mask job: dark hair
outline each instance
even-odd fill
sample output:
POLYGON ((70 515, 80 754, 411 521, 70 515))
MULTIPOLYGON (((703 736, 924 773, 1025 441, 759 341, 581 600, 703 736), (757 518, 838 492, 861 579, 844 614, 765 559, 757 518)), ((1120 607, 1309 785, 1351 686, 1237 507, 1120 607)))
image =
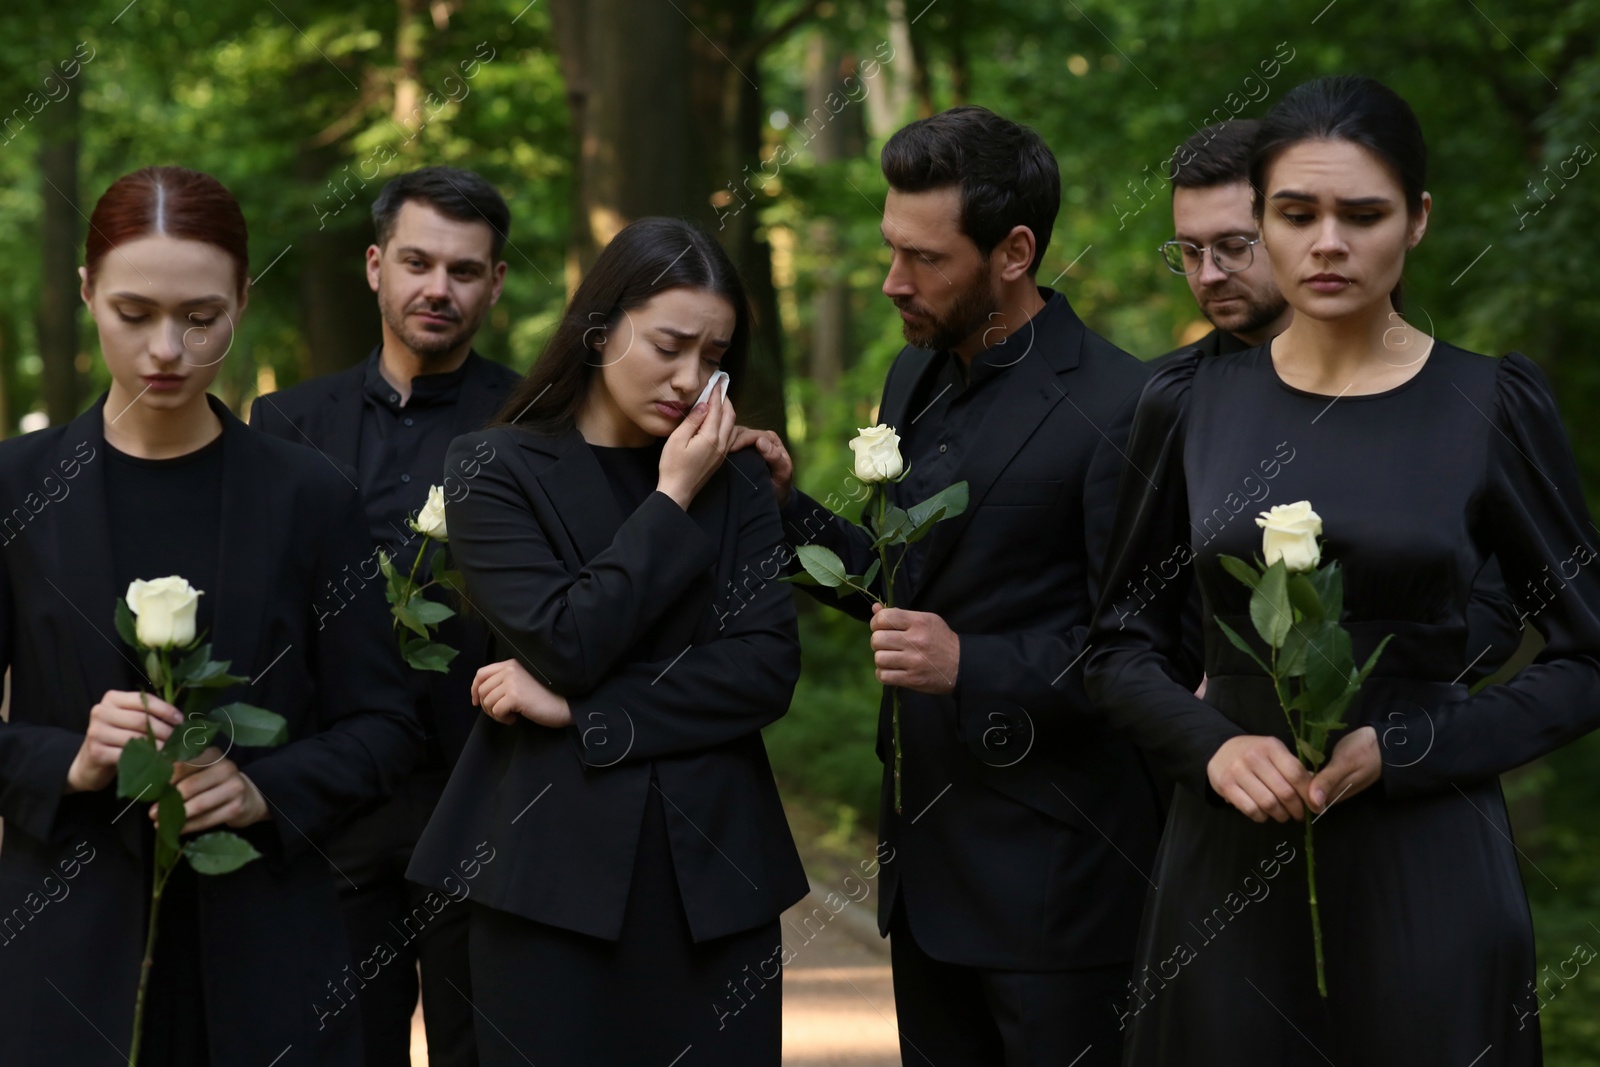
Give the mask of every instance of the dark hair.
POLYGON ((1060 179, 1057 161, 1041 137, 1033 130, 976 105, 962 105, 908 124, 891 136, 881 152, 881 169, 890 186, 901 192, 919 192, 959 184, 961 196, 961 229, 986 257, 1018 224, 1031 229, 1037 247, 1028 274, 1035 275, 1048 246, 1060 203, 1060 179))
POLYGON ((1337 75, 1317 78, 1292 88, 1262 119, 1250 157, 1249 179, 1254 190, 1254 212, 1261 217, 1265 206, 1264 178, 1268 167, 1289 147, 1308 140, 1346 140, 1369 150, 1393 170, 1401 186, 1409 213, 1421 211, 1427 166, 1427 149, 1419 121, 1407 101, 1376 79, 1353 75, 1337 75))
POLYGON ((248 235, 245 220, 237 201, 221 182, 209 174, 177 166, 151 166, 126 174, 114 182, 98 200, 91 215, 85 249, 86 272, 91 286, 101 259, 115 247, 153 233, 210 243, 228 254, 235 264, 236 296, 243 293, 248 277, 248 235))
POLYGON ((660 292, 681 287, 706 289, 725 297, 734 308, 735 323, 730 345, 721 359, 721 368, 729 374, 728 396, 737 399, 750 345, 750 309, 744 286, 725 250, 696 223, 665 217, 646 217, 625 226, 599 254, 572 297, 562 317, 533 367, 513 391, 489 425, 523 425, 542 433, 558 434, 570 429, 601 364, 588 342, 596 327, 613 328, 625 312, 640 307, 660 292))
MULTIPOLYGON (((1251 152, 1249 178, 1253 191, 1253 210, 1258 221, 1265 211, 1265 175, 1269 166, 1289 147, 1308 140, 1346 141, 1368 149, 1393 171, 1401 186, 1408 214, 1420 213, 1426 180, 1427 148, 1420 124, 1410 105, 1389 87, 1370 77, 1354 75, 1322 76, 1294 87, 1263 117, 1251 152)), ((1396 311, 1401 309, 1402 285, 1397 283, 1390 296, 1396 311)))
POLYGON ((494 186, 473 171, 447 166, 429 166, 398 175, 385 184, 371 207, 377 243, 381 247, 387 246, 401 208, 406 201, 424 201, 446 217, 463 222, 485 222, 492 230, 491 259, 498 262, 508 238, 511 212, 494 186))
POLYGON ((1170 180, 1174 189, 1181 188, 1191 189, 1210 188, 1248 181, 1252 147, 1260 125, 1256 119, 1244 120, 1227 120, 1207 126, 1185 140, 1174 152, 1170 180))

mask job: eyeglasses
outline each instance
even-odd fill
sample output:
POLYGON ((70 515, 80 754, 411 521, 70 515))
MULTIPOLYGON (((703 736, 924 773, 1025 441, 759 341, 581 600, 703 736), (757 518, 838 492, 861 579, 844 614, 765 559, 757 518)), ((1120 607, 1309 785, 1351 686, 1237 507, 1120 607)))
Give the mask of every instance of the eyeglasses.
MULTIPOLYGON (((1229 236, 1213 242, 1208 248, 1217 267, 1226 272, 1240 272, 1250 267, 1253 261, 1253 247, 1261 241, 1260 237, 1229 236)), ((1204 255, 1208 249, 1185 241, 1169 240, 1158 248, 1169 270, 1176 274, 1193 275, 1202 268, 1204 255)))

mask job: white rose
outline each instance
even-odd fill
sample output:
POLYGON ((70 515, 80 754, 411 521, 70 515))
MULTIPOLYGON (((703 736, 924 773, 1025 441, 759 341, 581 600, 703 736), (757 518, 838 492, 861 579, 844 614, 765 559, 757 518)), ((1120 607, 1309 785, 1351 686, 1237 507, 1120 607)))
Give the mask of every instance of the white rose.
POLYGON ((182 577, 171 576, 150 580, 135 580, 129 585, 125 598, 135 618, 137 640, 148 648, 172 648, 190 643, 195 638, 198 597, 203 594, 194 588, 182 577))
POLYGON ((1289 572, 1303 572, 1312 570, 1319 565, 1321 549, 1316 537, 1322 533, 1322 519, 1313 511, 1309 501, 1276 506, 1263 513, 1255 521, 1263 530, 1263 557, 1269 567, 1281 558, 1289 572))
POLYGON ((855 475, 862 481, 869 484, 892 480, 898 477, 903 469, 903 461, 898 448, 900 437, 889 425, 880 424, 872 427, 858 429, 858 436, 850 441, 849 446, 855 453, 855 475))
POLYGON ((442 486, 435 485, 430 487, 426 503, 417 516, 411 523, 412 528, 428 537, 443 542, 448 541, 444 498, 442 486))

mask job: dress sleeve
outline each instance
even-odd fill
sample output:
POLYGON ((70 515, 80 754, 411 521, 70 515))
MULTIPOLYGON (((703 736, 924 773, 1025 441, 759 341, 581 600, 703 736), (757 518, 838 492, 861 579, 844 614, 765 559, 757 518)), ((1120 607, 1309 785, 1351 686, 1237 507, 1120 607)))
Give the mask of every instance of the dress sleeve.
POLYGON ((1209 789, 1206 764, 1224 741, 1246 732, 1192 693, 1200 680, 1200 667, 1185 636, 1186 625, 1194 625, 1190 594, 1193 583, 1193 565, 1183 453, 1189 393, 1200 355, 1191 350, 1165 363, 1146 384, 1134 417, 1127 465, 1122 472, 1102 590, 1090 631, 1084 673, 1087 693, 1116 728, 1126 729, 1161 772, 1205 795, 1209 789))
POLYGON ((1385 752, 1414 751, 1418 738, 1428 741, 1421 759, 1385 759, 1382 780, 1388 796, 1411 796, 1493 777, 1557 749, 1600 724, 1600 586, 1594 535, 1575 460, 1547 381, 1534 362, 1519 353, 1510 353, 1498 365, 1493 411, 1483 412, 1492 425, 1480 521, 1487 544, 1500 561, 1506 585, 1527 622, 1539 630, 1547 642, 1535 661, 1506 683, 1487 687, 1468 699, 1395 717, 1401 721, 1383 731, 1385 752))

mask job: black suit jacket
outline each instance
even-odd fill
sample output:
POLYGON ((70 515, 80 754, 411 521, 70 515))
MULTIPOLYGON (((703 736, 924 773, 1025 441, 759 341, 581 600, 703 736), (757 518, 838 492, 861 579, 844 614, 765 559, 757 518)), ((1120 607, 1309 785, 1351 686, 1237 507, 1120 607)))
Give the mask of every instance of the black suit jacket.
MULTIPOLYGON (((316 451, 255 434, 212 396, 208 400, 223 422, 224 492, 212 654, 255 682, 219 692, 218 704, 244 699, 287 718, 290 742, 275 748, 230 750, 269 803, 271 818, 241 831, 264 855, 232 874, 200 878, 202 954, 211 1045, 217 1064, 265 1061, 291 1045, 279 1064, 360 1064, 360 1028, 353 1013, 321 1028, 311 1002, 349 961, 334 879, 316 844, 357 807, 386 795, 421 752, 421 731, 409 705, 379 581, 333 586, 345 565, 370 554, 368 529, 355 488, 316 451)), ((108 689, 124 687, 122 659, 138 662, 112 626, 116 589, 105 505, 103 397, 71 423, 0 442, 0 497, 13 509, 0 517, 0 654, 11 671, 10 719, 0 726, 0 815, 6 823, 0 862, 0 1064, 120 1066, 130 1033, 150 889, 142 868, 144 805, 120 800, 113 789, 66 794, 66 774, 84 737, 90 709, 108 689)))
POLYGON ((460 863, 480 841, 507 859, 482 866, 471 892, 480 903, 541 922, 612 940, 620 934, 648 788, 660 789, 677 880, 695 941, 718 937, 770 921, 808 889, 776 790, 759 730, 786 713, 801 666, 795 611, 787 583, 777 581, 785 550, 768 472, 757 453, 733 453, 684 511, 665 494, 653 492, 632 515, 622 516, 597 459, 576 429, 554 437, 514 427, 498 427, 456 439, 449 461, 491 453, 465 496, 447 503, 448 524, 469 598, 490 625, 496 658, 514 657, 570 703, 574 723, 550 729, 523 719, 504 725, 480 714, 406 874, 412 880, 448 891, 461 880, 460 863))
MULTIPOLYGON (((904 894, 917 944, 938 960, 1003 969, 1071 969, 1130 960, 1162 814, 1158 795, 1142 758, 1130 742, 1112 734, 1083 691, 1080 660, 1106 554, 1117 482, 1133 411, 1149 370, 1085 327, 1061 295, 1042 290, 1053 306, 1004 342, 1025 349, 989 388, 1000 389, 958 472, 970 485, 967 512, 938 524, 928 536, 921 583, 896 605, 939 614, 960 638, 960 658, 953 694, 936 696, 901 690, 904 815, 894 814, 890 702, 887 690, 880 708, 878 754, 885 762, 879 818, 886 851, 878 925, 886 933, 897 893, 904 894)), ((839 553, 851 573, 862 574, 872 558, 868 533, 797 492, 785 511, 786 531, 796 543, 819 542, 839 553)), ((889 369, 878 421, 904 427, 918 382, 934 366, 934 352, 907 346, 889 369)), ((807 591, 865 620, 870 602, 807 587, 807 591)))
MULTIPOLYGON (((352 368, 256 398, 250 411, 251 426, 283 439, 310 445, 355 471, 364 401, 363 386, 366 364, 364 360, 352 368)), ((406 670, 422 722, 430 737, 430 763, 453 764, 478 714, 470 701, 471 679, 484 660, 488 634, 480 620, 460 611, 437 628, 438 640, 458 650, 448 673, 406 670)), ((467 356, 465 378, 451 414, 453 436, 483 427, 495 414, 520 377, 513 370, 473 352, 467 356)), ((436 484, 446 483, 448 493, 467 480, 462 471, 448 472, 455 482, 447 482, 447 472, 442 466, 436 484)), ((449 600, 448 594, 428 593, 449 600)))

